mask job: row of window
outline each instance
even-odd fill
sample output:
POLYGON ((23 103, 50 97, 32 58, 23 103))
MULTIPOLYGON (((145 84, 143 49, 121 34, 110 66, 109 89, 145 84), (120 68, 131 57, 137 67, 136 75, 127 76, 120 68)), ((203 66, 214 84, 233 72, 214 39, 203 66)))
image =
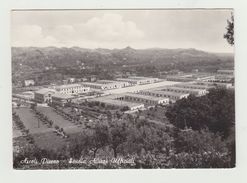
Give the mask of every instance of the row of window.
POLYGON ((82 88, 76 87, 78 88, 65 88, 60 90, 65 91, 77 90, 81 90, 85 91, 89 89, 82 88))
MULTIPOLYGON (((135 101, 148 103, 151 104, 155 104, 158 102, 149 100, 139 98, 131 97, 127 96, 126 98, 127 100, 131 100, 135 101)), ((165 103, 169 102, 166 100, 164 100, 159 103, 165 103)))
POLYGON ((180 99, 180 97, 176 96, 169 95, 163 94, 147 93, 141 93, 143 94, 157 97, 161 97, 170 98, 176 100, 180 99))

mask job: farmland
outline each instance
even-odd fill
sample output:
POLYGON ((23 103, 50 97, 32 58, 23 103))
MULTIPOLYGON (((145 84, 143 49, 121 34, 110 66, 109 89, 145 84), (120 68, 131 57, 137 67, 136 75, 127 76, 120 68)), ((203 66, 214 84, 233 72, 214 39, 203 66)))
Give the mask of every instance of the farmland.
MULTIPOLYGON (((68 139, 64 139, 60 136, 54 133, 53 128, 49 128, 40 121, 39 120, 37 116, 33 113, 31 109, 27 108, 17 108, 19 109, 14 109, 14 111, 20 118, 23 122, 26 128, 27 128, 34 139, 35 143, 39 148, 51 150, 57 150, 65 146, 68 139)), ((65 130, 67 134, 73 134, 78 133, 82 131, 82 128, 75 125, 68 120, 66 120, 61 116, 54 112, 52 108, 48 107, 39 107, 38 110, 45 114, 47 116, 54 121, 54 125, 58 125, 59 126, 65 130)), ((19 145, 21 144, 25 144, 26 142, 20 130, 16 128, 15 122, 14 124, 13 122, 13 127, 14 143, 19 145)))
POLYGON ((19 115, 21 120, 23 121, 25 126, 29 129, 30 133, 39 133, 45 131, 47 131, 47 127, 40 122, 39 122, 37 117, 33 114, 29 108, 26 108, 22 107, 24 108, 14 109, 14 113, 15 112, 19 115))

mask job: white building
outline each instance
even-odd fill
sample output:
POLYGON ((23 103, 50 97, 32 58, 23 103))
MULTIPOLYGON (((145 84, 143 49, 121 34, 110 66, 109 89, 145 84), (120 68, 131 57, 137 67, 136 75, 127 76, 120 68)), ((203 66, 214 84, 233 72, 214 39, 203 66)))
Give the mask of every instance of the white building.
POLYGON ((232 87, 232 84, 231 83, 227 83, 215 82, 197 82, 198 85, 208 86, 212 86, 222 88, 226 88, 227 89, 232 87))
POLYGON ((121 100, 113 99, 105 97, 100 97, 92 99, 89 101, 103 103, 107 106, 109 106, 116 107, 121 109, 127 107, 128 107, 128 109, 132 111, 140 109, 143 109, 144 108, 144 104, 140 103, 129 102, 121 100))
POLYGON ((103 90, 107 90, 114 89, 123 88, 129 86, 129 83, 127 82, 123 82, 108 80, 99 80, 96 82, 83 82, 82 85, 86 87, 89 87, 94 89, 103 90))
POLYGON ((141 77, 133 76, 132 77, 124 78, 118 78, 115 80, 120 81, 127 82, 131 84, 131 85, 135 85, 148 84, 157 82, 160 80, 157 78, 141 77))
POLYGON ((52 102, 52 94, 53 96, 56 92, 56 90, 47 88, 43 88, 43 89, 38 90, 34 92, 34 100, 39 103, 48 103, 52 102))
POLYGON ((32 86, 36 83, 35 82, 34 80, 24 80, 24 84, 23 82, 24 86, 32 86))
POLYGON ((86 93, 90 91, 90 88, 88 87, 84 87, 83 85, 77 84, 67 84, 69 85, 64 85, 56 86, 55 89, 57 91, 64 94, 75 94, 86 93))
POLYGON ((144 91, 140 91, 140 94, 151 96, 158 97, 169 98, 169 100, 173 102, 180 99, 185 98, 186 98, 191 94, 187 93, 182 93, 172 92, 157 90, 142 90, 144 91))
POLYGON ((52 103, 56 105, 64 106, 66 104, 71 102, 74 97, 68 94, 62 93, 56 93, 52 95, 52 103))
POLYGON ((163 104, 164 105, 169 104, 169 98, 160 97, 152 96, 146 96, 141 94, 129 93, 125 93, 123 99, 124 97, 124 100, 137 103, 144 103, 146 105, 151 106, 159 104, 163 104))
POLYGON ((205 89, 196 89, 188 88, 184 88, 177 86, 171 86, 173 87, 168 87, 161 90, 170 92, 183 93, 187 93, 192 94, 197 96, 201 96, 206 94, 207 92, 207 90, 205 89))
POLYGON ((192 89, 196 89, 209 90, 210 88, 214 88, 214 86, 201 85, 194 83, 182 83, 178 84, 174 85, 174 86, 182 88, 192 89))
POLYGON ((219 74, 230 75, 234 75, 234 70, 218 70, 217 73, 219 74))

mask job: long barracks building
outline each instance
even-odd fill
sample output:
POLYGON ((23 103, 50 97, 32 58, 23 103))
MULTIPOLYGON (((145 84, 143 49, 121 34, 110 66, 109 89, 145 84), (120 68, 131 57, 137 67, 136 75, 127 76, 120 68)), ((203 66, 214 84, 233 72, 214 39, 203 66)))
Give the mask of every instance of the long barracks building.
POLYGON ((118 81, 127 82, 131 85, 135 85, 148 84, 157 82, 160 80, 157 78, 141 77, 137 77, 136 75, 136 77, 120 78, 115 79, 118 81))
POLYGON ((90 91, 90 88, 89 87, 85 87, 79 84, 67 84, 69 85, 64 85, 56 86, 55 89, 57 91, 60 93, 67 94, 71 94, 86 93, 90 91))
POLYGON ((182 88, 177 86, 173 86, 171 87, 167 87, 161 90, 164 91, 172 92, 181 93, 185 93, 185 94, 187 93, 192 94, 197 96, 201 96, 206 94, 207 92, 207 90, 205 89, 198 89, 186 88, 182 88))
POLYGON ((214 87, 215 86, 200 85, 199 85, 195 83, 180 83, 173 86, 183 88, 192 89, 207 90, 208 90, 214 87))
POLYGON ((127 82, 112 81, 110 80, 99 80, 96 82, 85 82, 81 83, 83 86, 93 88, 91 89, 106 90, 121 88, 129 86, 129 83, 127 82))
POLYGON ((151 96, 158 97, 169 98, 169 100, 173 102, 180 99, 185 98, 186 98, 191 94, 187 93, 183 93, 171 92, 167 91, 155 90, 143 90, 139 92, 141 93, 140 94, 151 96))
POLYGON ((140 94, 130 93, 126 93, 123 98, 127 101, 139 103, 143 103, 148 106, 154 106, 152 105, 162 104, 164 105, 169 104, 169 98, 160 97, 152 96, 147 96, 140 94))

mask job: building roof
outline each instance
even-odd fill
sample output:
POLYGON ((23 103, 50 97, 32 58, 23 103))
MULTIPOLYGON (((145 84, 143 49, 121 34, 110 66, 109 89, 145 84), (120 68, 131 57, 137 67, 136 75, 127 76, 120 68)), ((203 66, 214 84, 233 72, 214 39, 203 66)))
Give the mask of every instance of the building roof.
POLYGON ((109 80, 97 80, 97 82, 95 83, 106 84, 111 83, 115 83, 117 81, 109 80))
POLYGON ((138 98, 145 99, 153 101, 158 101, 166 99, 167 99, 169 98, 160 97, 146 96, 146 95, 131 93, 126 93, 125 96, 128 96, 138 98))
POLYGON ((233 85, 231 83, 227 83, 215 82, 204 82, 200 81, 202 82, 196 82, 200 85, 206 86, 210 86, 223 85, 229 85, 227 86, 233 85))
POLYGON ((190 94, 188 93, 180 93, 167 91, 155 90, 150 90, 152 91, 147 90, 143 92, 147 92, 157 94, 167 95, 179 97, 183 96, 187 96, 190 94))
POLYGON ((138 81, 136 79, 126 78, 116 78, 117 81, 128 81, 126 82, 131 81, 138 81))
POLYGON ((75 97, 72 96, 67 94, 59 93, 55 93, 52 97, 63 99, 71 99, 75 97))
POLYGON ((184 88, 177 86, 173 86, 171 87, 167 87, 167 89, 178 90, 186 91, 191 92, 197 92, 205 90, 206 89, 198 89, 188 88, 184 88))
POLYGON ((139 103, 129 102, 121 100, 117 100, 101 97, 97 97, 99 98, 95 98, 90 101, 96 101, 112 105, 120 106, 125 107, 123 106, 134 107, 144 105, 144 104, 139 103))
POLYGON ((104 84, 115 84, 126 83, 128 82, 123 82, 112 80, 99 80, 95 83, 104 84))
POLYGON ((124 81, 133 81, 133 82, 145 80, 155 80, 153 79, 157 80, 158 78, 143 77, 131 76, 133 77, 123 78, 118 78, 115 80, 124 81))
POLYGON ((101 86, 105 85, 105 84, 94 82, 83 82, 80 84, 85 85, 85 84, 87 85, 91 85, 94 86, 92 85, 97 86, 101 86))
POLYGON ((173 86, 180 87, 185 87, 183 86, 188 87, 197 87, 203 89, 208 89, 212 88, 212 86, 202 85, 196 84, 187 83, 183 84, 178 84, 173 86))
POLYGON ((147 77, 137 76, 133 76, 129 77, 129 79, 138 80, 153 80, 153 79, 157 80, 158 78, 147 77))
POLYGON ((71 88, 76 87, 84 87, 82 85, 78 84, 70 84, 66 85, 62 85, 54 87, 57 89, 71 88))
POLYGON ((233 73, 235 71, 233 70, 227 70, 219 69, 221 70, 217 70, 217 72, 222 72, 233 73))
POLYGON ((57 92, 53 89, 47 88, 43 88, 41 89, 40 89, 36 91, 35 92, 35 93, 40 94, 54 93, 55 93, 57 92))

